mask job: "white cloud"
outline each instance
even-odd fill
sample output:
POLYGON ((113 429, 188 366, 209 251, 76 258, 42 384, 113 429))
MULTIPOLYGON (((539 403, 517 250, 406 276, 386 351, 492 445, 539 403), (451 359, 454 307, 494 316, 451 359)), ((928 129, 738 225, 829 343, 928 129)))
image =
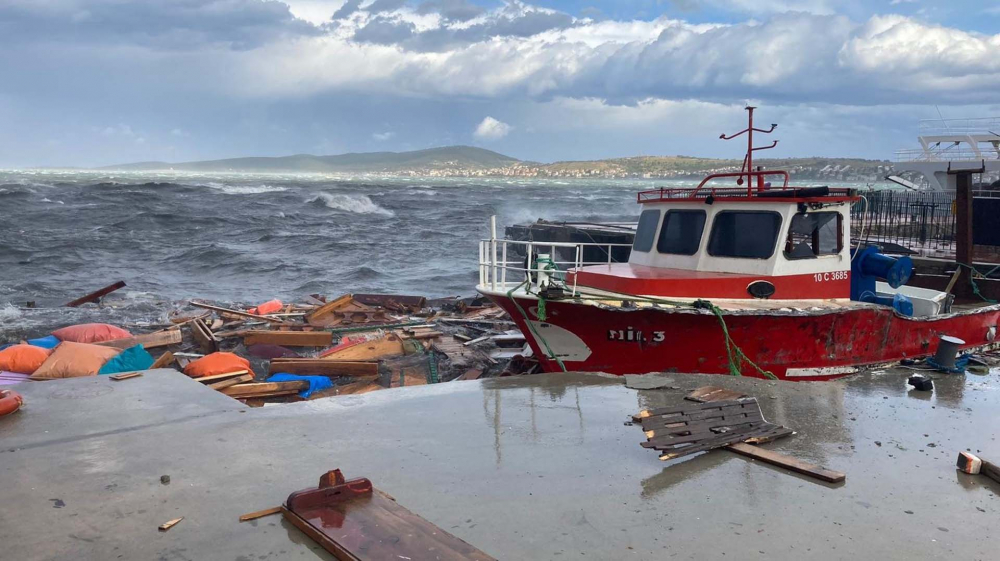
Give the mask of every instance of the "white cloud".
POLYGON ((385 131, 387 132, 375 133, 372 134, 372 138, 377 141, 386 141, 392 139, 395 135, 395 133, 391 131, 385 131))
POLYGON ((476 128, 473 134, 474 137, 481 140, 497 140, 503 138, 511 131, 512 127, 505 123, 487 115, 479 124, 476 128))

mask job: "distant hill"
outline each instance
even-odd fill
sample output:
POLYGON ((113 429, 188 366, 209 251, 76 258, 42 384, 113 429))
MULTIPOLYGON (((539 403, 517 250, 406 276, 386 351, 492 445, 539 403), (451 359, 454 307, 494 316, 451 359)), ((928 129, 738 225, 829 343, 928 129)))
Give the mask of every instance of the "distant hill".
POLYGON ((318 156, 306 154, 278 157, 250 157, 177 163, 157 162, 143 162, 108 166, 100 169, 114 170, 143 171, 166 170, 204 172, 221 172, 232 171, 265 173, 269 172, 364 173, 429 172, 436 170, 479 170, 499 168, 520 162, 519 160, 485 149, 468 146, 451 146, 406 152, 379 152, 318 156))

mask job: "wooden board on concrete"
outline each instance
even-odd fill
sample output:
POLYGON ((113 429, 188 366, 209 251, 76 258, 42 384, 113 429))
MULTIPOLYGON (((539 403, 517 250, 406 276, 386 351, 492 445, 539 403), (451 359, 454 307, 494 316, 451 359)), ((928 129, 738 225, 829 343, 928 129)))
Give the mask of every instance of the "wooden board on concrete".
POLYGON ((838 483, 844 481, 847 476, 843 473, 834 471, 775 452, 743 443, 735 443, 726 446, 726 449, 742 455, 774 465, 805 475, 831 483, 838 483))
POLYGON ((332 342, 332 333, 325 331, 270 331, 260 330, 245 332, 244 337, 244 344, 248 346, 258 344, 278 345, 288 347, 320 347, 329 346, 332 342))
POLYGON ((378 376, 378 362, 350 361, 342 361, 323 359, 309 359, 281 358, 270 361, 269 370, 271 374, 280 372, 293 374, 306 375, 345 376, 378 376))
POLYGON ((219 390, 247 382, 252 382, 255 377, 251 374, 247 373, 230 378, 221 380, 206 384, 209 387, 216 390, 219 390))
POLYGON ((138 336, 101 342, 95 344, 102 346, 112 347, 120 349, 127 349, 139 344, 142 344, 145 349, 167 346, 181 343, 183 339, 179 327, 175 327, 166 330, 138 336))
POLYGON ((744 393, 715 386, 704 386, 697 388, 687 395, 684 399, 701 403, 720 401, 727 401, 736 400, 747 396, 744 393))
POLYGON ((243 397, 256 397, 280 395, 295 393, 309 388, 310 385, 308 381, 294 381, 290 382, 273 382, 245 383, 221 389, 220 392, 233 397, 245 398, 243 397))

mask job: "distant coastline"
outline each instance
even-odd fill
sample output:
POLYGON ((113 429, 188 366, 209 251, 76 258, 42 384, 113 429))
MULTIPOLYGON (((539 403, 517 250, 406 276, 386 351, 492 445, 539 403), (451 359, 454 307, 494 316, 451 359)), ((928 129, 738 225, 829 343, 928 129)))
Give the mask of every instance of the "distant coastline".
MULTIPOLYGON (((261 173, 356 173, 420 177, 511 177, 556 178, 651 178, 655 179, 699 177, 711 173, 740 171, 742 160, 704 158, 684 156, 644 156, 584 161, 566 161, 547 164, 520 160, 489 150, 468 146, 451 146, 406 152, 380 152, 319 156, 306 154, 278 157, 252 157, 175 163, 161 162, 142 162, 102 167, 106 171, 175 171, 213 173, 232 172, 261 173)), ((786 169, 796 178, 853 181, 878 181, 892 170, 891 162, 880 160, 811 157, 807 158, 763 159, 754 162, 765 167, 786 169)))

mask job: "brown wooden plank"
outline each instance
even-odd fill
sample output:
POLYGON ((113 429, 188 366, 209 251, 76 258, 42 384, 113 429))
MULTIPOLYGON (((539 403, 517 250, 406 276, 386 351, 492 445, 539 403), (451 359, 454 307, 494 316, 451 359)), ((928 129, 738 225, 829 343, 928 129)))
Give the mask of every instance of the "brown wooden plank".
POLYGON ((429 332, 415 332, 408 338, 419 340, 440 338, 443 334, 441 332, 435 331, 431 331, 429 332))
POLYGON ((278 506, 242 515, 239 518, 239 522, 242 522, 254 520, 275 514, 281 513, 283 508, 282 506, 278 506))
POLYGON ((327 331, 267 331, 260 330, 244 333, 244 344, 248 346, 258 344, 266 344, 290 347, 322 347, 329 346, 332 342, 332 333, 327 331))
POLYGON ((715 386, 703 386, 697 388, 687 395, 684 399, 701 403, 721 401, 733 401, 747 396, 744 393, 715 386))
POLYGON ((228 314, 228 315, 243 319, 249 319, 268 322, 276 324, 285 324, 283 320, 270 317, 251 314, 195 301, 189 302, 193 306, 214 311, 223 315, 228 314))
POLYGON ((756 445, 759 444, 764 444, 770 442, 795 434, 794 430, 782 426, 778 426, 767 433, 744 440, 743 442, 756 445))
POLYGON ((377 362, 352 361, 341 361, 326 359, 308 359, 282 358, 270 361, 269 368, 269 373, 276 373, 280 372, 287 373, 305 375, 343 376, 377 376, 379 366, 377 362))
POLYGON ((166 351, 158 357, 150 367, 150 369, 164 368, 170 364, 174 361, 174 357, 172 352, 166 351))
POLYGON ((706 442, 717 438, 718 437, 738 433, 758 433, 760 428, 765 428, 769 430, 768 424, 759 421, 723 427, 721 431, 714 431, 710 430, 698 431, 690 434, 666 435, 657 436, 648 438, 647 442, 643 443, 644 447, 657 449, 673 447, 679 444, 706 442))
POLYGON ((657 435, 680 434, 703 431, 750 422, 764 422, 762 415, 758 412, 749 412, 745 414, 734 414, 716 418, 697 421, 667 424, 665 425, 655 425, 643 426, 644 432, 648 435, 652 433, 657 435))
POLYGON ((124 349, 130 348, 141 343, 144 349, 160 347, 182 343, 182 335, 179 328, 172 328, 166 330, 148 334, 96 343, 97 345, 124 349))
POLYGON ((696 422, 702 422, 714 419, 722 419, 748 413, 760 414, 759 406, 754 402, 749 402, 746 404, 732 406, 721 409, 713 409, 681 415, 668 415, 649 417, 642 420, 643 429, 647 429, 667 426, 677 423, 683 423, 690 424, 696 422))
POLYGON ((661 429, 656 429, 645 431, 647 438, 651 440, 657 440, 666 441, 666 439, 696 437, 699 435, 710 436, 714 434, 719 434, 725 431, 722 429, 733 429, 747 425, 753 424, 760 425, 765 421, 759 416, 755 418, 751 417, 734 419, 707 425, 696 425, 689 427, 680 427, 661 429))
POLYGON ((126 283, 123 281, 119 281, 65 304, 65 307, 77 307, 85 303, 94 302, 98 302, 100 298, 115 291, 125 287, 126 283))
POLYGON ((734 401, 716 402, 694 405, 685 405, 653 409, 640 411, 639 416, 644 419, 646 418, 660 416, 693 414, 694 412, 707 411, 729 407, 734 407, 741 406, 747 403, 756 403, 756 399, 751 398, 745 401, 734 401))
POLYGON ((253 375, 248 373, 231 378, 217 381, 206 385, 210 388, 217 390, 219 390, 242 383, 253 381, 254 377, 253 375))
POLYGON ((765 433, 771 429, 766 427, 759 427, 748 432, 729 433, 684 447, 666 449, 659 459, 663 461, 669 460, 684 456, 725 446, 729 444, 737 443, 745 439, 765 433))
POLYGON ((184 519, 184 517, 180 517, 175 519, 170 520, 162 524, 158 527, 159 531, 163 531, 164 532, 169 530, 177 524, 184 519))
POLYGON ((980 474, 985 476, 997 482, 1000 482, 1000 467, 980 457, 981 463, 980 474))
POLYGON ((110 374, 109 378, 114 381, 120 381, 136 377, 142 376, 142 372, 125 372, 127 373, 122 373, 111 375, 110 374))
POLYGON ((281 511, 285 519, 290 522, 327 551, 334 555, 340 561, 361 561, 361 559, 353 554, 348 550, 342 547, 335 541, 331 539, 308 522, 283 506, 282 505, 281 511))
POLYGON ((831 483, 838 483, 844 481, 847 476, 843 473, 831 470, 772 451, 741 443, 734 443, 726 446, 726 449, 745 456, 787 469, 791 471, 819 479, 831 483))
POLYGON ((200 382, 204 383, 208 383, 239 376, 248 374, 250 372, 247 370, 238 370, 232 372, 196 378, 195 379, 200 382))
POLYGON ((310 385, 308 381, 292 381, 288 382, 270 382, 246 383, 224 388, 220 392, 233 397, 258 397, 266 394, 271 395, 275 395, 278 393, 294 393, 308 388, 310 385))

